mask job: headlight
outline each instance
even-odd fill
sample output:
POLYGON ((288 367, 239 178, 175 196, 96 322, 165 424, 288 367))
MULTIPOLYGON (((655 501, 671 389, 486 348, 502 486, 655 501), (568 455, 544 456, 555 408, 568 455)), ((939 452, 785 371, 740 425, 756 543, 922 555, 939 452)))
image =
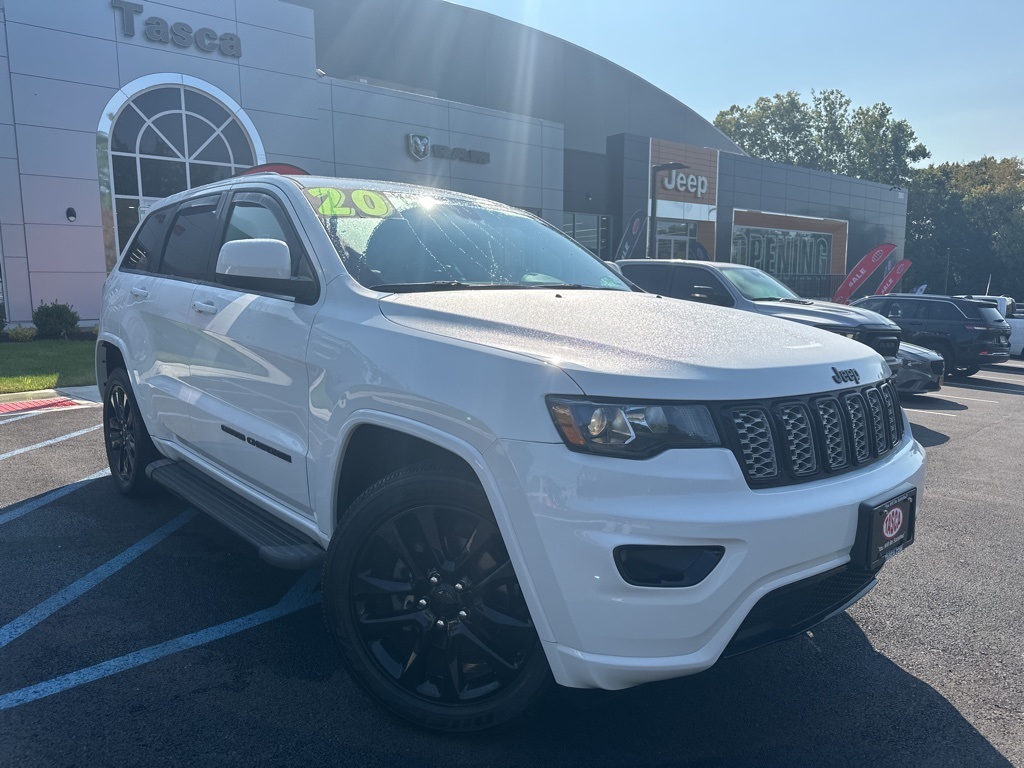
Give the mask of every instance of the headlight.
POLYGON ((549 412, 565 444, 572 450, 619 457, 640 459, 650 457, 670 448, 695 448, 719 446, 722 442, 707 405, 696 404, 607 402, 559 396, 547 396, 549 412))

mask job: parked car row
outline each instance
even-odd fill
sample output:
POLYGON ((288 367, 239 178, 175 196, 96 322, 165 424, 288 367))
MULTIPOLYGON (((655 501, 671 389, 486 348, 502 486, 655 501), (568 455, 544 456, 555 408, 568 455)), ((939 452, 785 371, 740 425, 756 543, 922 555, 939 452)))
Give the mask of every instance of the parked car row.
POLYGON ((992 303, 975 299, 923 294, 891 294, 884 296, 871 296, 856 301, 853 305, 877 312, 900 326, 903 339, 936 352, 945 360, 947 375, 971 376, 979 371, 981 366, 1006 362, 1010 356, 1010 326, 992 303))
POLYGON ((644 290, 673 298, 734 308, 792 321, 830 331, 867 344, 884 356, 896 374, 896 388, 901 393, 918 394, 940 390, 944 371, 944 359, 930 349, 901 342, 902 329, 897 323, 867 308, 846 306, 830 302, 802 298, 774 277, 756 268, 724 262, 638 259, 616 262, 623 275, 644 290))

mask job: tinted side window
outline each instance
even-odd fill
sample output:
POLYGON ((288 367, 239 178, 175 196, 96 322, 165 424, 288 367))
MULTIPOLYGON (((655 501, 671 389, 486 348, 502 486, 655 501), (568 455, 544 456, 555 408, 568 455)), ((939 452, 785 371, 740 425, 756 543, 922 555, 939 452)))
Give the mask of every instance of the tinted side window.
POLYGON ((180 208, 174 220, 165 248, 160 267, 160 273, 173 276, 199 280, 205 276, 210 254, 215 239, 218 221, 217 212, 219 196, 198 200, 184 205, 180 208))
POLYGON ((940 321, 962 321, 965 317, 964 313, 953 303, 946 301, 928 301, 928 319, 940 321))
POLYGON ((288 244, 291 257, 291 276, 313 277, 312 270, 296 235, 279 204, 271 197, 263 193, 246 192, 235 195, 230 209, 224 242, 249 239, 272 239, 284 241, 288 244))
POLYGON ((625 277, 646 291, 653 293, 668 294, 670 279, 670 265, 653 263, 640 265, 620 265, 625 277))
POLYGON ((678 267, 673 268, 673 276, 670 296, 677 298, 705 303, 734 305, 731 296, 719 277, 710 271, 696 267, 678 267))
POLYGON ((165 208, 148 214, 137 234, 128 247, 119 269, 129 271, 151 272, 156 271, 162 246, 168 230, 168 225, 174 208, 165 208))
POLYGON ((882 312, 885 301, 884 299, 867 299, 862 301, 856 302, 856 306, 880 313, 882 312))

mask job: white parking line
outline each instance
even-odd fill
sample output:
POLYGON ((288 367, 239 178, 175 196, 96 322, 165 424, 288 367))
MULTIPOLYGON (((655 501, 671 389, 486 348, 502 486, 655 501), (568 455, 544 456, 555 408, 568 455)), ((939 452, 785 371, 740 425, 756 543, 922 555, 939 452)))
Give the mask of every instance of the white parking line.
POLYGON ((0 525, 4 524, 40 508, 61 497, 66 495, 96 479, 110 475, 110 471, 107 467, 75 483, 62 487, 32 501, 23 503, 11 508, 4 507, 0 509, 10 509, 10 511, 0 515, 0 525))
POLYGON ((931 414, 956 418, 958 417, 958 415, 944 412, 942 411, 920 410, 904 408, 904 412, 923 414, 931 414))
POLYGON ((955 398, 960 400, 964 400, 997 404, 1000 404, 1000 401, 997 401, 985 399, 973 398, 962 396, 954 396, 955 398))
POLYGON ((984 391, 997 392, 1011 394, 1021 394, 1022 390, 1005 389, 989 387, 986 387, 976 384, 970 385, 961 385, 961 388, 965 389, 968 391, 984 391))
POLYGON ((0 425, 6 424, 50 412, 46 410, 39 410, 0 420, 0 425))
POLYGON ((63 441, 101 429, 103 425, 100 424, 40 443, 11 451, 0 455, 0 460, 6 459, 63 441))

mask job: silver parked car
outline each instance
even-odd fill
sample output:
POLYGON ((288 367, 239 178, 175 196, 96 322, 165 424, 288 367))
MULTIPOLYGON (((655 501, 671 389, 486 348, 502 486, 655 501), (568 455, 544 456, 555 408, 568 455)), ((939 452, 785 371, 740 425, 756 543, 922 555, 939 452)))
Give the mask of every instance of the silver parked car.
POLYGON ((942 356, 930 349, 905 342, 900 342, 897 356, 901 364, 898 369, 896 380, 897 391, 901 394, 921 394, 941 390, 944 368, 944 362, 942 356))

